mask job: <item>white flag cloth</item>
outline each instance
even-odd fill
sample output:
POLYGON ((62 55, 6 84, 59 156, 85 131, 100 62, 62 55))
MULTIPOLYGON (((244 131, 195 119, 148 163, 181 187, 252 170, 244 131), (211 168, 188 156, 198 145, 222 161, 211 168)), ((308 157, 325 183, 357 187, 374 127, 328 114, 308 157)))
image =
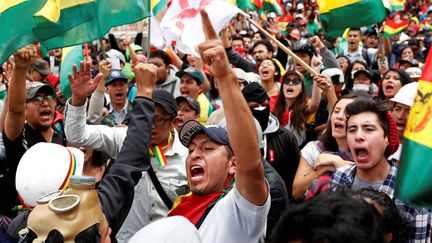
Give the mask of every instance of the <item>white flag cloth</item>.
POLYGON ((170 43, 174 39, 176 42, 176 49, 186 54, 192 54, 196 56, 199 56, 195 48, 199 44, 205 41, 205 36, 202 27, 202 23, 200 13, 200 9, 204 8, 208 13, 209 17, 216 32, 219 33, 226 24, 238 13, 242 12, 241 10, 225 0, 173 0, 171 5, 160 23, 161 28, 166 40, 170 43))
POLYGON ((163 49, 171 44, 171 43, 166 40, 162 30, 160 27, 160 24, 157 18, 154 17, 152 13, 150 20, 150 43, 155 47, 159 49, 163 49))

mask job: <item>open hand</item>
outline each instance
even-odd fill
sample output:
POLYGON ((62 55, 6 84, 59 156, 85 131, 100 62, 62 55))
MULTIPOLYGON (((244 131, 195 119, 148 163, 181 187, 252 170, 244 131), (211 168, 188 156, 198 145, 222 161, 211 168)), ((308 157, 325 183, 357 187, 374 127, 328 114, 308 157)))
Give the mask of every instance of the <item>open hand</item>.
POLYGON ((102 79, 103 75, 102 73, 97 74, 95 78, 92 80, 90 64, 88 63, 80 62, 80 70, 77 69, 76 65, 73 65, 72 74, 68 74, 68 80, 69 80, 72 93, 72 99, 71 104, 74 106, 80 106, 84 105, 87 98, 89 96, 95 91, 98 84, 101 79, 102 79))

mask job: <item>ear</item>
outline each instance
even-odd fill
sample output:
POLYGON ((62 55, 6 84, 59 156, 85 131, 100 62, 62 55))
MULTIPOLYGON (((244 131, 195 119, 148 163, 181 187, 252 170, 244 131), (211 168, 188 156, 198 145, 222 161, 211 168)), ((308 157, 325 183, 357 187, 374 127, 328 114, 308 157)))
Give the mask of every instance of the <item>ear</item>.
POLYGON ((201 94, 203 91, 203 89, 204 85, 202 84, 200 85, 198 85, 199 91, 201 94))
POLYGON ((228 174, 230 175, 234 175, 236 172, 236 161, 235 156, 232 156, 228 163, 228 174))
POLYGON ((388 136, 385 136, 385 139, 386 145, 389 145, 388 136))

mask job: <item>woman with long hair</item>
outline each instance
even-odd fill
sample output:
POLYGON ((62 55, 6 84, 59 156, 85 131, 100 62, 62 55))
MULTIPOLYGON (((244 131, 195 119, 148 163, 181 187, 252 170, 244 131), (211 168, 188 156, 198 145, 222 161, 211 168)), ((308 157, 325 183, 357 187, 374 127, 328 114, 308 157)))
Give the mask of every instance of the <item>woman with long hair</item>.
POLYGON ((261 79, 261 84, 266 91, 268 96, 270 97, 270 104, 273 105, 278 95, 280 87, 281 86, 279 82, 280 77, 281 73, 279 67, 272 58, 268 58, 266 59, 265 59, 259 64, 258 69, 258 73, 261 79))
POLYGON ((281 125, 291 131, 295 136, 300 147, 306 140, 306 125, 308 122, 308 118, 318 110, 320 99, 320 91, 316 82, 313 82, 312 93, 311 100, 307 96, 307 92, 304 85, 304 78, 302 74, 296 71, 289 71, 282 77, 282 83, 274 108, 271 109, 273 113, 278 119, 281 125))
POLYGON ((367 93, 355 91, 344 96, 337 101, 332 111, 325 131, 317 141, 309 142, 301 151, 301 156, 298 168, 294 179, 292 192, 295 199, 299 199, 303 198, 305 191, 311 186, 312 182, 328 172, 332 172, 337 168, 346 165, 352 158, 348 148, 346 137, 346 126, 345 107, 354 101, 358 96, 367 96, 367 93))

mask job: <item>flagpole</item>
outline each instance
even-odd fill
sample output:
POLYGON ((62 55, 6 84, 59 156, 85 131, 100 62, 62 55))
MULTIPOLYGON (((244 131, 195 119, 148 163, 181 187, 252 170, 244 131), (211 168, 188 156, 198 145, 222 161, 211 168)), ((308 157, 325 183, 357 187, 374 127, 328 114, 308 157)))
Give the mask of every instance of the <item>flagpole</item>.
POLYGON ((105 59, 107 57, 104 46, 103 42, 103 38, 101 38, 99 39, 101 47, 102 58, 105 59))
POLYGON ((278 46, 281 49, 294 59, 303 67, 309 72, 315 76, 319 76, 319 73, 310 66, 294 53, 288 48, 280 42, 268 32, 253 20, 251 19, 249 15, 243 14, 249 22, 257 28, 268 38, 275 42, 278 46))
POLYGON ((150 17, 148 17, 147 28, 147 34, 148 32, 147 38, 148 36, 147 45, 147 61, 151 60, 150 59, 150 50, 151 40, 150 42, 151 36, 151 17, 153 13, 152 12, 150 0, 149 0, 147 6, 150 13, 150 17))

